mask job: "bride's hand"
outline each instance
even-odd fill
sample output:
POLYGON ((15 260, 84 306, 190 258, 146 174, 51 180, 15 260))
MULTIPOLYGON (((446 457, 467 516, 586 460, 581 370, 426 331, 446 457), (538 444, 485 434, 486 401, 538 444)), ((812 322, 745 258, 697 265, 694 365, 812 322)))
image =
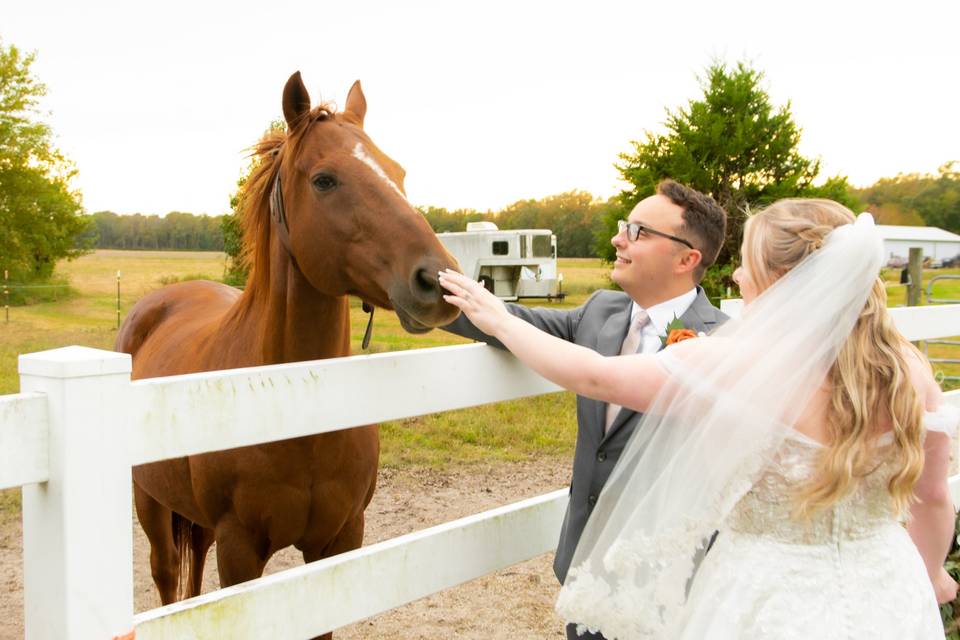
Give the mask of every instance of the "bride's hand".
POLYGON ((953 601, 957 598, 958 584, 949 574, 944 568, 941 568, 937 576, 934 580, 934 587, 938 603, 942 604, 953 601))
POLYGON ((439 280, 442 287, 449 291, 450 295, 444 295, 444 299, 449 303, 459 308, 470 320, 476 327, 488 335, 495 336, 503 323, 511 317, 501 300, 488 291, 483 285, 457 272, 447 269, 439 273, 439 280))

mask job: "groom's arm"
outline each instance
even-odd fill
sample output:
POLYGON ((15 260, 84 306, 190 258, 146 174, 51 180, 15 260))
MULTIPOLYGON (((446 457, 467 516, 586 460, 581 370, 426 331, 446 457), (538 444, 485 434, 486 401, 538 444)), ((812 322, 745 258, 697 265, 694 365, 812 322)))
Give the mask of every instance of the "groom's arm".
MULTIPOLYGON (((513 303, 505 303, 508 312, 549 334, 568 341, 574 341, 579 324, 586 310, 600 292, 596 292, 581 306, 573 309, 565 310, 552 309, 540 307, 532 308, 513 303)), ((497 339, 481 331, 471 323, 465 314, 460 314, 455 321, 441 328, 457 335, 482 342, 501 349, 505 349, 504 345, 497 339)))

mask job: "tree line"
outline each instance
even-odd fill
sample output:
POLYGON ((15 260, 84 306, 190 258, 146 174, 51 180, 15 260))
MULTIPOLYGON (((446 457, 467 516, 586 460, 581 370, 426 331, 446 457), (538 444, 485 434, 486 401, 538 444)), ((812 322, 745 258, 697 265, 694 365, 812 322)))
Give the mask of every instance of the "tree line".
POLYGON ((222 216, 195 215, 182 212, 170 212, 164 216, 135 214, 122 216, 107 210, 91 214, 92 223, 85 233, 91 245, 101 249, 222 251, 224 247, 222 224, 222 216))
MULTIPOLYGON (((558 240, 558 254, 564 257, 596 257, 602 253, 612 229, 607 228, 606 219, 617 219, 627 208, 619 196, 604 201, 587 192, 576 190, 539 199, 520 200, 498 211, 467 209, 448 210, 442 207, 426 206, 419 209, 436 233, 465 230, 467 223, 484 220, 495 222, 501 229, 545 228, 553 230, 558 240)), ((847 187, 847 193, 839 196, 855 209, 871 210, 879 224, 934 226, 960 233, 960 162, 950 162, 940 167, 938 175, 908 174, 882 179, 869 187, 857 189, 847 187)), ((106 210, 90 215, 92 222, 79 237, 82 244, 103 249, 173 250, 224 250, 224 216, 195 215, 183 212, 171 212, 163 216, 138 214, 120 215, 106 210)))
MULTIPOLYGON (((468 222, 490 220, 505 229, 538 228, 552 229, 558 238, 558 252, 565 257, 592 257, 594 253, 594 235, 603 216, 611 205, 583 191, 573 191, 538 199, 521 200, 499 211, 482 212, 470 209, 449 211, 436 206, 418 208, 436 232, 464 231, 468 222)), ((162 250, 203 250, 224 251, 226 235, 239 231, 226 228, 228 216, 209 216, 174 211, 163 216, 138 214, 120 215, 107 210, 90 215, 91 222, 80 237, 84 244, 99 249, 162 250)))
POLYGON ((854 193, 874 215, 879 224, 926 226, 935 226, 956 233, 960 233, 960 161, 951 161, 939 167, 937 175, 923 174, 902 174, 892 178, 882 178, 868 188, 856 190, 854 193))
POLYGON ((539 199, 519 200, 499 211, 483 213, 472 209, 462 209, 451 211, 437 207, 421 207, 420 210, 436 233, 446 232, 465 231, 467 223, 482 220, 494 222, 501 229, 551 229, 557 237, 558 255, 565 257, 595 257, 596 234, 600 231, 603 219, 617 203, 596 198, 588 192, 575 190, 539 199))
MULTIPOLYGON (((549 228, 557 235, 559 256, 613 258, 610 237, 615 233, 617 220, 624 218, 638 201, 654 193, 659 181, 668 177, 711 195, 730 213, 729 233, 720 257, 703 284, 710 295, 718 295, 730 282, 747 213, 781 197, 829 197, 857 211, 870 209, 882 224, 934 225, 960 233, 960 161, 946 162, 936 175, 905 174, 883 179, 866 188, 853 188, 844 176, 820 177, 820 160, 799 154, 801 128, 793 119, 790 104, 774 105, 765 89, 763 73, 745 64, 713 63, 701 77, 702 95, 681 106, 666 109, 662 133, 648 132, 614 163, 626 188, 606 201, 580 190, 534 199, 520 200, 498 211, 452 210, 431 206, 419 208, 436 232, 463 231, 469 221, 492 220, 502 229, 549 228)), ((29 70, 35 57, 0 41, 0 229, 0 268, 10 270, 12 279, 22 281, 49 278, 58 259, 75 257, 92 248, 194 250, 223 250, 236 259, 236 280, 243 280, 237 212, 246 180, 241 178, 231 199, 232 213, 211 217, 173 211, 165 216, 121 215, 107 211, 85 215, 77 192, 69 185, 77 169, 52 145, 52 133, 37 105, 47 89, 29 70)))

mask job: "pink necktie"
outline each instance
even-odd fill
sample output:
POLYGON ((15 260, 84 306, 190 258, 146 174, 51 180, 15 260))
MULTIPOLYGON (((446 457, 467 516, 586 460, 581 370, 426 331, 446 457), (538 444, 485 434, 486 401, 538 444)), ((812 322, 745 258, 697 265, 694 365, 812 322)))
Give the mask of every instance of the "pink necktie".
MULTIPOLYGON (((642 331, 644 327, 649 321, 649 315, 644 311, 640 309, 634 320, 631 324, 621 348, 620 355, 627 355, 637 353, 642 343, 642 331)), ((616 418, 621 408, 620 405, 612 404, 608 404, 606 414, 605 433, 609 430, 616 418)))

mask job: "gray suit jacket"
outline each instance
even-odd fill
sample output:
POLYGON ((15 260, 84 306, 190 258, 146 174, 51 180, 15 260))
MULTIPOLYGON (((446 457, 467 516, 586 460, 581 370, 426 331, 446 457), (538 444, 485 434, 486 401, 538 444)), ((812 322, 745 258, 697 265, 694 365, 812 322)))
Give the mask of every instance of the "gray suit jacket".
MULTIPOLYGON (((579 396, 577 400, 578 433, 574 458, 569 503, 564 519, 554 563, 554 569, 559 581, 564 582, 574 551, 598 496, 639 420, 641 414, 626 408, 621 410, 608 432, 604 434, 606 403, 579 396)), ((530 308, 515 304, 506 305, 510 312, 550 334, 589 348, 608 356, 619 354, 629 324, 631 300, 625 293, 601 289, 593 294, 583 306, 570 310, 558 310, 546 308, 530 308)), ((698 296, 680 319, 687 328, 700 332, 710 332, 729 319, 709 302, 702 289, 698 289, 698 296)), ((500 342, 481 332, 463 314, 443 329, 501 348, 500 342)))

